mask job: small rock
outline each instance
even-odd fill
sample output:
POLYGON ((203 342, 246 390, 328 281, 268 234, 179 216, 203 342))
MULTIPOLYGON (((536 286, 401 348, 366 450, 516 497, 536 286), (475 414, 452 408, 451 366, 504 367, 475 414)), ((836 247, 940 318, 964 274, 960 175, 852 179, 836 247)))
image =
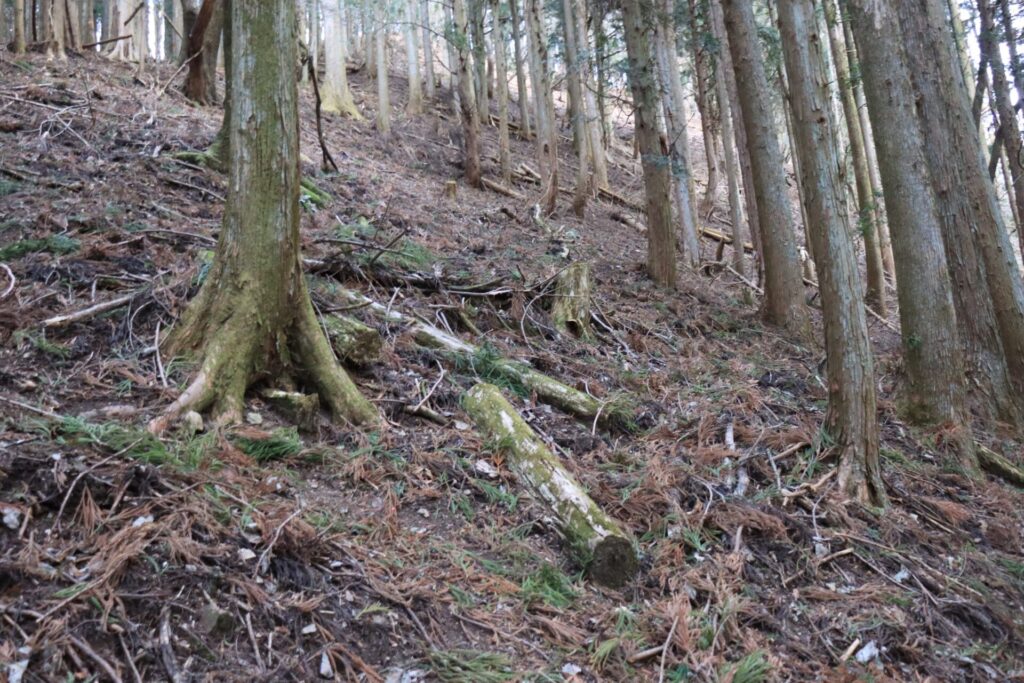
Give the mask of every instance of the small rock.
POLYGON ((256 558, 256 554, 250 549, 246 548, 242 548, 238 550, 237 555, 239 559, 244 562, 250 561, 256 558))
POLYGON ((302 628, 301 633, 304 635, 311 635, 317 633, 317 627, 314 623, 310 623, 302 628))
POLYGON ((21 519, 21 513, 18 509, 11 507, 5 507, 2 511, 3 524, 12 530, 16 530, 20 527, 21 519))
POLYGON ((566 675, 573 676, 582 673, 582 668, 572 663, 567 663, 561 668, 561 673, 566 675))
POLYGON ((330 658, 326 652, 324 652, 321 657, 319 673, 322 678, 329 679, 333 678, 334 674, 330 658))
POLYGON ((138 528, 150 523, 154 522, 154 517, 151 515, 147 515, 145 516, 141 516, 134 519, 131 526, 134 528, 138 528))
POLYGON ((481 459, 474 462, 474 469, 480 474, 492 479, 497 478, 499 473, 497 469, 492 464, 485 460, 481 459))
POLYGON ((261 414, 255 411, 251 411, 246 413, 246 420, 248 424, 255 425, 259 425, 263 423, 263 419, 261 414))
POLYGON ((471 426, 467 423, 459 420, 455 420, 454 423, 455 430, 464 431, 468 430, 471 426))
POLYGON ((902 584, 904 581, 908 580, 911 576, 910 572, 904 567, 892 578, 897 582, 902 584))
POLYGON ((417 510, 417 514, 425 518, 429 518, 430 516, 430 512, 425 508, 422 507, 417 510))
POLYGON ((419 683, 426 680, 427 676, 427 672, 416 669, 403 670, 405 669, 394 669, 387 672, 385 683, 419 683))
POLYGON ((187 411, 182 418, 182 425, 186 433, 194 435, 195 434, 204 431, 205 426, 202 416, 198 413, 194 411, 187 411))
POLYGON ((875 640, 870 641, 857 652, 855 656, 856 661, 862 664, 866 664, 879 656, 880 650, 875 640))
POLYGON ((209 604, 201 610, 198 628, 201 633, 208 635, 225 634, 230 633, 234 625, 234 621, 230 613, 221 609, 215 605, 209 604))

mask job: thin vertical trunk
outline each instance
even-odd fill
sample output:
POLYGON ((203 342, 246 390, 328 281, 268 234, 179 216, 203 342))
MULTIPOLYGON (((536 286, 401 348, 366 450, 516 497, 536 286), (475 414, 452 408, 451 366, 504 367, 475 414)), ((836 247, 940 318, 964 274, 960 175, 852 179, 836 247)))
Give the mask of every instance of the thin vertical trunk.
POLYGON ((390 96, 386 53, 387 31, 386 13, 387 9, 382 2, 376 9, 377 16, 374 45, 378 102, 376 120, 376 128, 385 138, 389 137, 391 128, 390 96))
POLYGON ((505 9, 499 0, 490 0, 496 37, 493 43, 495 54, 496 86, 496 95, 498 103, 498 119, 499 163, 501 176, 504 183, 510 184, 512 174, 509 129, 509 108, 507 50, 508 18, 505 9))
POLYGON ((1003 31, 1003 38, 1008 50, 1010 65, 1010 70, 1017 95, 1017 102, 1024 102, 1024 65, 1021 61, 1018 49, 1018 36, 1013 24, 1012 16, 1008 0, 999 0, 1002 27, 1003 31))
POLYGON ((562 0, 561 14, 566 62, 566 79, 570 100, 572 104, 571 115, 574 146, 577 152, 577 174, 573 200, 573 209, 577 216, 583 217, 587 200, 591 189, 589 169, 590 161, 590 149, 586 123, 586 109, 583 103, 583 90, 577 44, 576 25, 572 0, 562 0))
POLYGON ((705 15, 703 22, 698 23, 698 0, 690 0, 691 16, 691 29, 693 33, 691 40, 697 90, 696 100, 701 119, 701 124, 707 171, 707 183, 704 196, 700 204, 700 214, 707 216, 713 208, 720 178, 717 144, 718 134, 718 126, 710 83, 710 56, 700 34, 701 31, 707 32, 710 23, 705 15))
POLYGON ((218 0, 203 0, 188 38, 188 72, 183 91, 187 98, 200 104, 213 104, 216 100, 216 62, 224 20, 223 3, 218 0))
MULTIPOLYGON (((459 82, 459 58, 456 47, 456 41, 449 38, 445 41, 447 51, 450 95, 452 99, 452 112, 461 117, 461 100, 459 82)), ((445 35, 448 36, 449 32, 457 30, 452 11, 452 3, 444 3, 443 7, 445 22, 445 35)))
POLYGON ((376 6, 373 0, 363 0, 362 7, 363 42, 362 50, 366 65, 369 78, 376 78, 377 73, 376 46, 376 34, 384 28, 378 24, 376 6))
POLYGON ((465 0, 453 0, 454 22, 454 29, 456 33, 458 76, 459 102, 459 110, 463 128, 464 166, 467 182, 474 187, 479 187, 481 182, 480 154, 479 150, 480 124, 478 110, 476 106, 468 42, 468 21, 465 0))
POLYGON ((768 323, 787 328, 794 335, 809 337, 809 319, 804 297, 800 263, 797 251, 781 153, 769 101, 765 96, 769 88, 751 4, 743 0, 723 0, 726 29, 751 161, 753 182, 757 198, 758 216, 765 271, 765 295, 762 313, 768 323))
MULTIPOLYGON (((851 27, 857 42, 864 87, 874 128, 885 133, 875 138, 890 225, 892 229, 902 333, 904 367, 907 377, 903 401, 906 417, 917 424, 949 424, 968 432, 965 404, 966 392, 963 357, 957 333, 957 323, 946 257, 943 250, 938 208, 931 184, 915 104, 898 21, 891 6, 866 0, 850 0, 851 27)), ((961 453, 967 466, 974 452, 964 447, 961 453)))
POLYGON ((688 135, 685 111, 685 98, 675 46, 675 23, 672 16, 672 0, 665 0, 661 5, 654 32, 654 47, 667 130, 678 227, 678 239, 686 265, 698 267, 700 259, 700 247, 697 232, 696 212, 691 191, 692 181, 688 156, 688 135))
POLYGON ((53 59, 66 60, 65 47, 65 21, 67 20, 64 0, 52 0, 49 4, 49 34, 46 43, 46 55, 48 60, 53 59))
MULTIPOLYGON (((887 215, 884 206, 884 195, 880 176, 873 131, 871 125, 864 93, 856 47, 848 19, 842 22, 844 31, 843 35, 847 53, 847 61, 850 67, 851 74, 856 73, 857 75, 852 84, 867 163, 872 195, 876 211, 877 227, 884 272, 890 278, 895 279, 895 268, 892 244, 887 215)), ((840 9, 845 8, 845 0, 841 0, 840 9)))
MULTIPOLYGON (((744 256, 744 245, 746 241, 746 232, 743 217, 743 207, 740 196, 739 176, 740 172, 735 147, 734 121, 730 108, 730 99, 728 89, 728 75, 732 68, 732 63, 720 0, 710 0, 711 27, 719 46, 716 74, 716 90, 719 106, 729 199, 730 217, 733 227, 733 266, 741 276, 746 277, 746 262, 744 256)), ((685 126, 682 132, 685 141, 685 126)))
POLYGON ((485 21, 487 8, 484 0, 468 0, 469 22, 473 55, 475 94, 479 119, 483 124, 487 124, 489 120, 490 108, 488 92, 487 61, 487 49, 485 39, 485 21))
MULTIPOLYGON (((998 112, 1002 139, 1011 162, 1010 167, 1014 190, 1013 200, 1017 204, 1018 214, 1024 216, 1024 141, 1021 136, 1021 131, 1013 104, 1010 98, 1008 83, 1000 49, 997 41, 994 8, 989 0, 977 0, 981 23, 980 43, 982 54, 987 59, 991 74, 991 86, 998 112)), ((1024 233, 1019 232, 1018 236, 1021 249, 1024 254, 1024 233)))
POLYGON ((829 115, 829 81, 824 60, 825 38, 818 34, 811 0, 778 0, 783 51, 790 82, 790 104, 795 124, 795 154, 801 157, 807 212, 813 223, 811 237, 815 242, 824 322, 829 401, 825 423, 827 432, 839 454, 838 485, 845 495, 867 504, 884 504, 886 498, 879 463, 879 445, 872 354, 864 310, 860 298, 861 284, 856 256, 851 239, 844 199, 845 191, 840 176, 834 124, 829 115))
POLYGON ((649 36, 655 26, 657 10, 654 0, 626 0, 623 4, 623 18, 629 65, 629 79, 635 110, 635 133, 641 156, 645 186, 648 227, 647 272, 657 284, 672 289, 676 288, 676 267, 670 196, 671 190, 671 176, 666 157, 669 150, 664 149, 658 130, 659 93, 657 87, 656 68, 649 36))
POLYGON ((343 17, 341 7, 342 0, 324 0, 322 7, 324 16, 325 38, 325 79, 320 89, 321 99, 321 110, 326 113, 335 113, 358 120, 364 120, 355 103, 348 83, 346 65, 347 59, 345 42, 343 38, 343 17))
POLYGON ((419 7, 420 7, 421 39, 423 51, 424 67, 425 95, 428 100, 434 100, 436 96, 435 88, 436 88, 435 80, 433 46, 433 37, 431 29, 429 0, 420 0, 419 7))
POLYGON ((549 215, 554 212, 558 194, 558 181, 557 130, 548 55, 547 35, 544 27, 543 4, 542 0, 525 0, 524 11, 528 28, 531 75, 534 88, 535 113, 537 126, 537 150, 540 169, 542 191, 538 202, 544 215, 549 215))
POLYGON ((951 20, 951 26, 957 54, 959 66, 963 73, 964 82, 967 86, 969 98, 973 99, 975 91, 974 70, 967 48, 967 32, 960 16, 960 9, 958 0, 946 0, 947 7, 951 20))
POLYGON ((416 30, 415 9, 417 0, 405 0, 404 24, 403 31, 405 38, 407 57, 408 91, 408 97, 406 111, 409 115, 417 115, 423 113, 423 96, 420 77, 419 64, 419 55, 418 34, 416 30))
POLYGON ((826 20, 828 28, 828 37, 835 66, 843 113, 849 135, 858 209, 859 231, 864 240, 867 277, 866 302, 884 317, 887 311, 884 271, 881 246, 878 237, 878 209, 872 190, 866 150, 851 79, 848 57, 837 23, 839 19, 834 0, 825 0, 826 20))
POLYGON ((594 92, 593 75, 593 64, 590 56, 591 52, 586 17, 586 6, 583 0, 571 0, 574 10, 580 70, 586 131, 588 137, 590 157, 593 170, 592 184, 599 188, 608 188, 608 172, 598 109, 594 92))
POLYGON ((514 49, 514 58, 516 70, 517 88, 517 102, 519 110, 519 130, 521 138, 526 139, 532 138, 529 104, 529 91, 527 86, 526 67, 528 56, 524 54, 522 43, 522 32, 517 0, 509 0, 512 33, 514 49))
POLYGON ((25 0, 14 0, 14 53, 23 55, 26 49, 25 28, 25 0))

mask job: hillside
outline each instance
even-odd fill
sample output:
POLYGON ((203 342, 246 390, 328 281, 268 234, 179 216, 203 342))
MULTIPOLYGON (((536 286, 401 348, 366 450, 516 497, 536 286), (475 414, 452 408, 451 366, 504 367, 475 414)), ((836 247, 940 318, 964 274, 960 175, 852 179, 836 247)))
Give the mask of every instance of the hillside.
MULTIPOLYGON (((1016 487, 939 467, 945 434, 911 429, 896 414, 899 339, 888 324, 869 318, 878 362, 885 479, 892 506, 884 512, 838 501, 831 494, 832 465, 821 426, 826 396, 822 349, 804 347, 761 324, 747 285, 719 266, 682 274, 676 293, 655 288, 643 274, 644 236, 612 218, 625 208, 598 199, 581 222, 565 202, 546 224, 533 220, 530 183, 514 184, 522 199, 448 183, 460 177, 457 123, 441 103, 414 120, 402 116, 402 81, 395 77, 393 136, 382 141, 369 124, 325 118, 324 136, 341 172, 322 174, 311 93, 302 87, 303 174, 317 189, 305 198, 301 239, 318 312, 352 315, 381 334, 380 356, 349 368, 361 389, 387 416, 387 428, 367 434, 317 419, 302 433, 260 393, 250 393, 246 426, 150 437, 143 427, 179 394, 190 369, 156 351, 155 341, 179 316, 209 264, 226 192, 224 176, 174 156, 206 148, 220 127, 219 110, 191 107, 176 90, 171 66, 133 68, 90 56, 55 65, 37 56, 0 59, 0 261, 11 270, 0 274, 0 342, 0 652, 9 680, 402 681, 499 681, 1024 680, 1024 495, 1016 487), (481 379, 495 382, 598 504, 640 539, 640 575, 620 591, 589 581, 546 514, 513 477, 500 444, 482 437, 461 407, 462 395, 481 379), (515 358, 611 406, 627 403, 634 412, 626 425, 578 421, 494 370, 499 358, 515 358), (554 331, 549 309, 554 278, 574 262, 589 262, 594 282, 594 338, 586 342, 554 331), (477 353, 461 357, 417 344, 411 321, 427 322, 476 345, 477 353), (344 294, 354 290, 407 319, 392 322, 344 294), (126 296, 121 305, 89 309, 126 296)), ((620 154, 611 170, 616 194, 640 202, 642 185, 632 161, 620 154)), ((978 442, 1022 465, 1024 444, 1005 434, 976 432, 978 442)), ((350 75, 360 108, 373 111, 374 91, 360 71, 350 75)), ((533 143, 512 138, 516 165, 534 163, 533 143)), ((572 178, 571 144, 562 150, 563 179, 572 178)), ((485 158, 496 149, 494 128, 485 128, 485 158)))

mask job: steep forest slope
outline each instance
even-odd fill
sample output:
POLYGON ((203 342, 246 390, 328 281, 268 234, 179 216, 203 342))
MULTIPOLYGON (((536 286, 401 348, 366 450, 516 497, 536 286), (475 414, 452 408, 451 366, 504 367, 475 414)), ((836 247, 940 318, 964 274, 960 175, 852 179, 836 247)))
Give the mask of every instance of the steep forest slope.
MULTIPOLYGON (((207 148, 220 123, 218 110, 190 107, 174 89, 172 68, 134 69, 88 56, 53 65, 31 56, 0 60, 0 264, 0 346, 0 658, 9 680, 480 681, 1024 680, 1024 496, 1019 488, 938 467, 945 434, 907 428, 894 411, 898 340, 890 324, 871 319, 879 372, 884 470, 892 507, 883 511, 834 501, 828 438, 820 430, 826 396, 821 349, 797 344, 760 323, 748 286, 722 267, 683 272, 677 293, 652 287, 642 272, 644 236, 612 217, 629 208, 596 200, 582 221, 572 215, 567 197, 555 218, 536 222, 530 207, 536 187, 517 181, 518 198, 461 184, 457 124, 443 104, 414 119, 401 117, 401 82, 394 92, 395 126, 385 141, 368 124, 325 118, 323 134, 341 172, 322 175, 311 93, 303 92, 304 255, 318 312, 357 318, 384 340, 378 354, 348 362, 360 389, 388 416, 386 428, 366 433, 307 418, 303 431, 264 394, 251 393, 245 426, 226 430, 194 424, 157 440, 142 427, 177 396, 190 369, 156 352, 154 341, 176 320, 208 268, 226 191, 224 176, 174 155, 207 148), (635 533, 643 555, 638 577, 619 591, 588 580, 546 514, 511 475, 501 444, 481 437, 460 405, 464 393, 481 379, 496 383, 596 501, 635 533), (516 358, 632 416, 612 429, 565 415, 495 369, 501 358, 516 358), (576 261, 592 266, 594 336, 583 341, 555 332, 550 316, 552 279, 576 261), (476 353, 458 356, 418 344, 410 324, 418 318, 476 345, 476 353), (383 318, 348 292, 365 295, 406 321, 383 318)), ((641 184, 631 161, 620 156, 611 171, 616 192, 635 201, 641 184)), ((1006 434, 978 429, 980 443, 1020 464, 1022 444, 1006 434)), ((362 72, 350 74, 360 107, 377 106, 362 72)), ((515 163, 532 163, 532 143, 513 139, 515 163)), ((484 156, 494 153, 494 131, 487 128, 484 156)))

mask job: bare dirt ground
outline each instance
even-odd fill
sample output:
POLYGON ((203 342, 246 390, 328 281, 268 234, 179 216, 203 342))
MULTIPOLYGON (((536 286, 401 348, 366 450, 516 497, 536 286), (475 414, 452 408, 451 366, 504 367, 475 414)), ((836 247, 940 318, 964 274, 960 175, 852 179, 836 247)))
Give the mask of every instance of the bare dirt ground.
MULTIPOLYGON (((564 207, 547 232, 533 222, 527 202, 459 185, 456 202, 445 197, 444 183, 460 177, 457 125, 444 105, 412 119, 401 114, 403 81, 396 77, 394 135, 383 141, 368 124, 325 119, 325 136, 342 172, 321 174, 308 86, 303 95, 303 173, 331 198, 303 213, 303 246, 320 312, 344 311, 379 329, 386 343, 379 361, 350 371, 388 418, 387 429, 365 434, 321 422, 316 432, 298 434, 253 392, 245 427, 154 440, 140 428, 174 398, 188 377, 188 364, 154 353, 154 339, 176 321, 208 265, 226 192, 223 176, 171 155, 208 146, 219 125, 219 111, 190 107, 170 85, 172 69, 134 69, 88 56, 53 65, 32 57, 0 60, 0 256, 16 282, 0 306, 0 656, 9 680, 402 681, 997 681, 1024 680, 1024 497, 1017 488, 939 467, 944 433, 912 430, 895 414, 899 339, 874 319, 887 483, 893 507, 879 512, 832 498, 821 349, 796 344, 763 325, 729 272, 682 273, 677 293, 658 290, 643 277, 644 238, 609 217, 618 207, 595 202, 582 222, 564 207), (499 450, 476 435, 459 402, 497 354, 515 357, 602 399, 627 396, 638 411, 631 431, 609 433, 574 420, 508 385, 506 393, 602 506, 634 531, 644 556, 639 577, 622 591, 605 590, 588 581, 541 508, 516 486, 499 450), (542 284, 577 259, 593 264, 598 338, 585 344, 553 333, 542 284), (419 347, 401 325, 385 324, 340 295, 342 285, 439 325, 485 348, 471 363, 419 347), (128 294, 131 302, 67 325, 43 323, 128 294), (467 284, 493 283, 500 297, 457 294, 467 284), (426 406, 436 421, 408 412, 426 406)), ((629 159, 613 167, 615 191, 638 200, 641 181, 629 159)), ((978 440, 1020 464, 1021 442, 979 428, 978 440)), ((353 82, 364 113, 377 105, 362 73, 353 82)), ((532 143, 513 139, 515 162, 532 163, 532 143)), ((495 155, 495 131, 486 129, 486 152, 495 155)), ((572 177, 567 143, 563 179, 572 177)))

